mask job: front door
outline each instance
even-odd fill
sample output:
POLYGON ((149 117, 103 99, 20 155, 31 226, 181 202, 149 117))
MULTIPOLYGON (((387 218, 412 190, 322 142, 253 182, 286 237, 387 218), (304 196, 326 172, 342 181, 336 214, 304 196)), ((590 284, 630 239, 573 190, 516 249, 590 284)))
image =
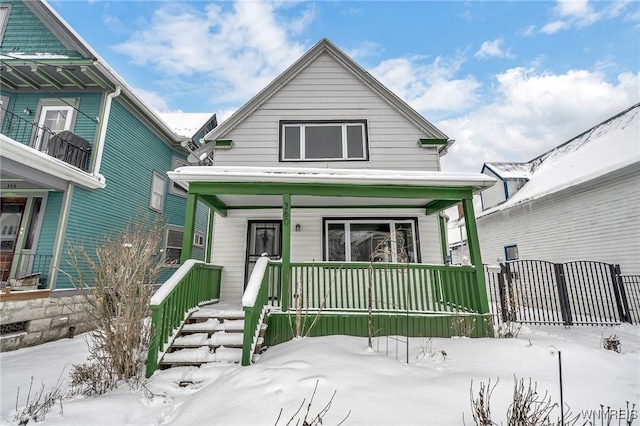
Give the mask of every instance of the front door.
POLYGON ((19 237, 27 199, 15 197, 2 197, 0 203, 0 281, 6 281, 9 276, 17 245, 18 237, 19 237))
POLYGON ((281 258, 282 252, 282 221, 248 221, 247 254, 246 256, 244 286, 246 288, 247 283, 253 269, 258 258, 265 252, 271 260, 277 260, 281 258))

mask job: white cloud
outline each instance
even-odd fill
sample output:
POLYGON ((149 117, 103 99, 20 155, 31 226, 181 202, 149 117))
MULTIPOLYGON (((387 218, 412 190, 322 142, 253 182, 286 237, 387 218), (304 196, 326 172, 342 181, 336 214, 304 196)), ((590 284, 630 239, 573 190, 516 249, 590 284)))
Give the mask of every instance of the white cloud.
POLYGON ((483 59, 492 57, 503 58, 508 58, 510 59, 514 57, 510 49, 504 50, 502 46, 503 40, 501 39, 495 39, 495 40, 483 42, 480 48, 473 56, 483 59))
POLYGON ((443 169, 450 170, 480 171, 482 163, 492 161, 527 161, 568 140, 639 101, 640 74, 624 73, 619 75, 616 82, 608 82, 602 73, 583 70, 571 70, 562 75, 539 73, 532 69, 512 68, 496 76, 496 99, 475 110, 457 118, 436 123, 449 137, 458 140, 443 161, 443 169))
MULTIPOLYGON (((601 6, 600 10, 595 10, 589 0, 557 0, 557 3, 553 10, 554 14, 560 18, 548 23, 541 28, 539 32, 547 34, 553 34, 563 30, 567 30, 573 27, 587 27, 602 19, 608 18, 609 19, 615 18, 622 14, 627 7, 634 2, 630 0, 622 0, 610 2, 601 2, 597 5, 601 6)), ((625 20, 633 17, 633 11, 624 16, 625 20)), ((530 27, 525 34, 533 32, 533 27, 530 27)))
POLYGON ((155 92, 150 91, 140 88, 134 88, 134 92, 148 105, 157 112, 164 113, 168 112, 172 112, 166 100, 162 96, 155 92))
POLYGON ((431 63, 424 63, 424 57, 414 56, 410 57, 388 59, 369 71, 388 88, 418 111, 456 111, 461 112, 474 105, 477 99, 476 91, 480 87, 480 83, 472 76, 467 76, 463 78, 455 78, 464 60, 461 56, 451 59, 438 57, 431 63))
POLYGON ((357 61, 362 59, 384 51, 383 47, 377 43, 369 41, 364 41, 358 45, 353 48, 346 50, 345 53, 352 58, 357 61))
POLYGON ((278 7, 292 7, 285 2, 277 3, 265 0, 251 2, 237 1, 231 5, 227 3, 207 5, 204 11, 185 3, 164 5, 155 11, 150 21, 132 34, 128 41, 114 46, 117 50, 130 56, 132 61, 140 66, 151 65, 168 75, 186 78, 197 76, 200 83, 199 93, 210 93, 217 103, 221 101, 229 103, 244 101, 264 87, 279 73, 301 56, 306 47, 291 39, 292 34, 299 32, 314 19, 315 14, 312 7, 305 8, 298 17, 283 23, 278 13, 278 7))

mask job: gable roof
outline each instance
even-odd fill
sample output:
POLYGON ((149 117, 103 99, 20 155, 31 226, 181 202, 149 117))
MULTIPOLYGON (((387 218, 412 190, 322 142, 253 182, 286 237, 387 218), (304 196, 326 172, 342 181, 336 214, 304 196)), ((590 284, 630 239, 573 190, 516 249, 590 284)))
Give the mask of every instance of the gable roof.
POLYGON ((444 151, 453 144, 453 140, 449 140, 449 138, 410 106, 387 88, 331 42, 327 39, 323 38, 292 65, 215 129, 204 136, 205 141, 211 141, 222 138, 274 95, 286 84, 294 78, 323 53, 328 54, 359 80, 367 86, 424 133, 434 139, 441 139, 448 140, 447 144, 439 147, 439 151, 444 151))
POLYGON ((630 167, 637 167, 640 163, 640 102, 570 140, 548 151, 526 163, 531 166, 531 174, 528 181, 523 187, 504 203, 486 210, 479 217, 483 216, 558 192, 569 187, 589 182, 612 172, 630 167))
POLYGON ((159 115, 173 130, 178 135, 183 137, 192 138, 216 115, 209 113, 196 113, 174 112, 168 113, 159 113, 159 115))
POLYGON ((504 180, 505 179, 529 179, 533 170, 532 163, 502 162, 490 162, 484 164, 481 172, 482 174, 486 168, 504 180))

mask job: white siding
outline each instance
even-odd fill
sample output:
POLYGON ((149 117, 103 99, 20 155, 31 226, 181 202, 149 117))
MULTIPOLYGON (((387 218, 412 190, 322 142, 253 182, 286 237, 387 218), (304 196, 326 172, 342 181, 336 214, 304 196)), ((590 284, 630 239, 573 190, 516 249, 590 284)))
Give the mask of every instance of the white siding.
POLYGON ((497 180, 496 184, 489 188, 481 192, 482 204, 482 208, 485 210, 497 205, 505 201, 506 197, 504 189, 504 182, 499 176, 487 169, 483 170, 483 174, 496 178, 497 180))
POLYGON ((439 170, 439 158, 435 148, 419 148, 418 140, 427 136, 330 56, 326 53, 321 55, 292 80, 224 137, 235 141, 231 150, 216 150, 215 164, 229 166, 275 166, 308 167, 360 168, 414 170, 439 170), (298 162, 279 162, 279 120, 337 120, 342 119, 367 119, 370 161, 298 162))
POLYGON ((504 245, 517 244, 520 259, 533 259, 563 262, 578 260, 589 260, 620 264, 623 274, 640 274, 640 171, 617 173, 618 177, 610 176, 539 199, 504 211, 500 211, 478 219, 479 234, 483 261, 487 263, 495 262, 498 257, 504 257, 504 245))
MULTIPOLYGON (((401 209, 379 210, 353 209, 292 209, 291 218, 291 262, 323 261, 322 224, 323 217, 418 217, 421 256, 422 264, 443 264, 437 218, 437 215, 425 216, 423 209, 401 209), (295 232, 295 224, 300 224, 301 232, 295 232)), ((212 264, 224 266, 221 293, 221 300, 230 301, 240 301, 243 292, 244 268, 246 252, 247 228, 247 220, 266 220, 281 219, 281 210, 277 209, 267 210, 229 210, 227 217, 215 216, 212 252, 212 264)))
POLYGON ((510 198, 526 183, 526 179, 507 179, 506 182, 507 186, 508 198, 510 198))

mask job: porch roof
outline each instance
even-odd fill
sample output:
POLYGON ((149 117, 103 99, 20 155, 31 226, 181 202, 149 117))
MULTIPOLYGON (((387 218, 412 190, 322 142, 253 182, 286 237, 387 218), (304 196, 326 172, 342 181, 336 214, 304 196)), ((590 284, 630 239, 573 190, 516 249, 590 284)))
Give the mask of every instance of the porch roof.
POLYGON ((251 167, 189 166, 167 173, 172 180, 207 201, 207 196, 212 207, 221 213, 229 208, 264 207, 278 207, 282 205, 282 194, 290 194, 293 207, 367 207, 377 206, 400 207, 423 207, 429 209, 428 213, 438 211, 463 199, 471 198, 472 194, 495 184, 495 178, 479 173, 458 173, 427 171, 411 171, 360 169, 297 168, 291 167, 251 167))

